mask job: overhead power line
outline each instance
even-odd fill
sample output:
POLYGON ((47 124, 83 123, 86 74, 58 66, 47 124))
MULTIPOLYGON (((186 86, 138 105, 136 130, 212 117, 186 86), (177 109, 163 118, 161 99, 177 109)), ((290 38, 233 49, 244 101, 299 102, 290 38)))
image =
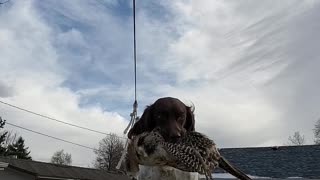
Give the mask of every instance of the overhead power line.
POLYGON ((96 149, 91 147, 80 144, 70 141, 66 140, 56 137, 49 135, 39 132, 33 130, 20 126, 10 123, 7 121, 6 120, 6 125, 11 125, 11 126, 19 128, 30 132, 44 136, 57 140, 62 141, 66 143, 72 144, 77 146, 89 149, 97 151, 100 151, 96 149))
MULTIPOLYGON (((88 128, 74 124, 70 123, 54 118, 31 111, 24 108, 19 107, 11 104, 9 103, 4 102, 0 100, 0 103, 25 112, 48 119, 52 121, 53 121, 67 125, 75 127, 81 129, 97 133, 109 136, 111 135, 110 133, 106 133, 96 130, 88 128)), ((123 139, 127 139, 126 138, 118 136, 116 136, 123 139)))

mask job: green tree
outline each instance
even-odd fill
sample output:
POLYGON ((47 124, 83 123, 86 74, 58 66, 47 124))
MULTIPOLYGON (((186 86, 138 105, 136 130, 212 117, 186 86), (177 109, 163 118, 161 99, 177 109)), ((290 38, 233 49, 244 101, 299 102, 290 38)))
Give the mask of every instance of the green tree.
MULTIPOLYGON (((6 138, 8 132, 5 131, 1 132, 0 130, 0 156, 6 155, 5 154, 7 149, 8 148, 4 147, 4 145, 6 138)), ((3 129, 5 124, 5 120, 3 120, 0 116, 0 129, 3 129)))
POLYGON ((17 159, 32 159, 30 155, 29 157, 30 151, 28 151, 28 147, 25 147, 24 139, 20 136, 13 144, 8 145, 7 150, 6 156, 16 156, 17 159))
POLYGON ((64 153, 64 152, 63 148, 62 150, 56 151, 52 157, 51 158, 51 163, 63 165, 71 165, 72 163, 72 158, 71 154, 68 153, 64 153))

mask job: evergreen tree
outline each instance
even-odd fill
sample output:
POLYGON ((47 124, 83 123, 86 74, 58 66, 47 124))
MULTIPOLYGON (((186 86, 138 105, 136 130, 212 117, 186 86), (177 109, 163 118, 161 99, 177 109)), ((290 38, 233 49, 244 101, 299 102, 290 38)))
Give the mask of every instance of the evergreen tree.
MULTIPOLYGON (((6 139, 7 133, 9 133, 5 131, 3 132, 0 131, 0 156, 3 156, 5 154, 6 150, 5 146, 4 148, 4 143, 6 139)), ((3 128, 5 124, 5 120, 3 120, 0 116, 0 129, 1 129, 3 128)))
POLYGON ((30 152, 29 150, 28 152, 28 147, 25 147, 24 140, 24 139, 20 136, 17 141, 13 143, 14 144, 8 146, 7 151, 6 155, 7 154, 9 156, 16 156, 17 159, 31 159, 31 156, 29 156, 30 152))

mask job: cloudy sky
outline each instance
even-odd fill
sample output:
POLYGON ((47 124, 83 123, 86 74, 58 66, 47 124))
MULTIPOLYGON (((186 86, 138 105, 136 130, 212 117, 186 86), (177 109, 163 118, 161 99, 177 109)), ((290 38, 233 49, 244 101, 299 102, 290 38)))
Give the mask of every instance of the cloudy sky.
MULTIPOLYGON (((196 129, 206 134, 215 140, 219 147, 245 147, 282 145, 287 142, 288 137, 297 131, 304 135, 308 144, 313 143, 313 128, 316 121, 320 116, 319 110, 320 102, 320 35, 320 1, 306 0, 267 0, 263 1, 241 0, 214 1, 210 0, 161 0, 155 1, 137 0, 138 93, 139 115, 145 106, 164 96, 180 97, 186 104, 195 104, 196 129)), ((132 15, 132 0, 13 0, 0 6, 0 100, 54 118, 108 133, 112 132, 122 136, 122 132, 127 125, 133 102, 132 15)), ((105 136, 61 124, 0 104, 0 115, 10 123, 91 147, 97 148, 99 141, 105 136)), ((26 144, 30 148, 33 159, 47 162, 55 151, 62 149, 72 154, 74 165, 91 166, 95 156, 91 150, 68 144, 6 125, 6 130, 12 130, 25 138, 26 144)))

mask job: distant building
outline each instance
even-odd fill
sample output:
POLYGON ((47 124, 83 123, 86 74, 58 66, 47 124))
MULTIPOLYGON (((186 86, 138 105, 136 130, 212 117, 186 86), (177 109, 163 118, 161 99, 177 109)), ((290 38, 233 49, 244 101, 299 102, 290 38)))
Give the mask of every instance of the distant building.
POLYGON ((0 157, 0 179, 3 180, 130 180, 127 176, 96 169, 87 168, 71 166, 59 165, 48 163, 40 162, 29 160, 24 160, 2 157, 0 157))

